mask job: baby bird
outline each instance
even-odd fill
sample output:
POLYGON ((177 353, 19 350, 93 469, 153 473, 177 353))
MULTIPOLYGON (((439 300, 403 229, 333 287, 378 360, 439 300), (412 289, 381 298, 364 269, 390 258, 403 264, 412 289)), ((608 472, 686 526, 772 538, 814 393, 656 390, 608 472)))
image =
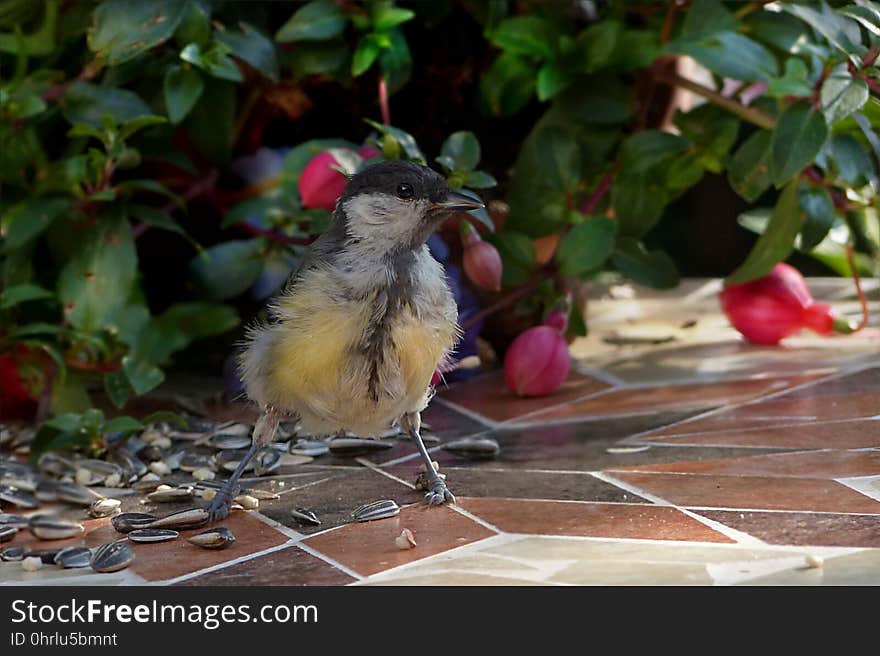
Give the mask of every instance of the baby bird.
POLYGON ((425 241, 451 212, 483 208, 483 203, 450 190, 446 180, 432 169, 411 162, 387 161, 368 166, 350 179, 336 206, 328 229, 313 243, 304 260, 269 307, 269 320, 248 330, 246 345, 239 356, 239 370, 248 396, 262 408, 250 450, 207 508, 213 521, 225 518, 237 489, 237 480, 255 453, 273 440, 279 421, 286 415, 297 418, 305 432, 322 436, 353 434, 360 437, 379 437, 396 423, 412 437, 428 471, 428 504, 439 504, 456 500, 435 470, 420 435, 420 414, 431 398, 431 377, 458 340, 457 309, 441 265, 430 255, 425 241))

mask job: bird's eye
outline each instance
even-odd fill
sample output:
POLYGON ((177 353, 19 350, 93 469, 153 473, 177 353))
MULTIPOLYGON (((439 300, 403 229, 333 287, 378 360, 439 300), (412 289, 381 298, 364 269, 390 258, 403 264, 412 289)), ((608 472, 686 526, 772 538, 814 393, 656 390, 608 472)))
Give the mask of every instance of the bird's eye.
POLYGON ((411 199, 414 195, 414 190, 411 184, 407 183, 400 183, 397 187, 396 191, 398 198, 406 200, 411 199))

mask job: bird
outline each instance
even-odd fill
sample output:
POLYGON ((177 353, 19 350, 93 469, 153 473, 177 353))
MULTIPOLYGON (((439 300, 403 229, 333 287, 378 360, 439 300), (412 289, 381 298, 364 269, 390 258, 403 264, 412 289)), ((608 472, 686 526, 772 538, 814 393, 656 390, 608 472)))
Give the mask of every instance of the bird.
POLYGON ((455 498, 433 465, 420 434, 422 413, 433 395, 432 380, 435 371, 446 364, 461 334, 456 304, 441 264, 433 258, 425 242, 452 213, 484 208, 482 201, 452 190, 445 178, 429 167, 409 161, 387 160, 367 165, 348 179, 326 229, 310 246, 301 263, 267 307, 267 318, 250 325, 236 359, 246 396, 260 407, 249 450, 206 508, 212 521, 224 520, 238 491, 238 480, 255 454, 273 440, 279 423, 286 418, 297 421, 305 433, 325 437, 339 436, 380 437, 396 426, 411 437, 426 467, 428 505, 455 503, 455 498))

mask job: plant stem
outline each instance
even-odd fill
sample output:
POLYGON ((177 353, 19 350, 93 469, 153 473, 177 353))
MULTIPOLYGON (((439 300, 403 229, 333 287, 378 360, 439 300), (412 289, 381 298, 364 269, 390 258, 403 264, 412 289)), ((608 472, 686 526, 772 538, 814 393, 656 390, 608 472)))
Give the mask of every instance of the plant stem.
POLYGON ((387 82, 385 76, 383 75, 379 78, 378 93, 379 101, 383 124, 386 125, 391 125, 390 110, 388 96, 387 82))
POLYGON ((655 79, 659 81, 670 85, 679 86, 692 92, 719 106, 744 120, 763 128, 772 130, 775 126, 775 119, 757 108, 748 107, 736 101, 726 97, 716 91, 675 73, 655 72, 655 79))
POLYGON ((307 245, 311 243, 311 240, 307 238, 301 238, 291 237, 281 234, 276 231, 260 228, 247 223, 241 223, 236 225, 246 232, 253 235, 266 237, 272 241, 289 245, 307 245))
POLYGON ((581 208, 581 213, 586 216, 592 212, 598 203, 611 187, 614 179, 614 170, 612 169, 606 172, 591 195, 585 201, 581 208))
POLYGON ((853 249, 850 244, 846 244, 846 251, 847 257, 862 310, 862 319, 858 326, 854 328, 853 332, 857 332, 867 326, 869 318, 868 303, 865 295, 861 287, 859 275, 854 260, 853 249))
POLYGON ((495 302, 469 318, 461 324, 462 330, 466 330, 499 310, 503 309, 527 295, 533 291, 541 284, 555 275, 555 269, 545 269, 540 272, 528 282, 499 299, 495 302))

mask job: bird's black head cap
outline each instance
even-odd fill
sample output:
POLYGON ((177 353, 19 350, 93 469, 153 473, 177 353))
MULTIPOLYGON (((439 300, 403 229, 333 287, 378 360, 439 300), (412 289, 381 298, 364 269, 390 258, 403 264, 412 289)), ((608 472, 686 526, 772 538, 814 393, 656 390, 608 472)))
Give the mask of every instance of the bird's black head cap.
POLYGON ((391 160, 370 164, 350 179, 341 198, 341 202, 364 193, 378 193, 396 197, 405 200, 416 200, 425 199, 437 203, 441 202, 449 192, 449 187, 445 178, 429 167, 406 161, 391 160))

